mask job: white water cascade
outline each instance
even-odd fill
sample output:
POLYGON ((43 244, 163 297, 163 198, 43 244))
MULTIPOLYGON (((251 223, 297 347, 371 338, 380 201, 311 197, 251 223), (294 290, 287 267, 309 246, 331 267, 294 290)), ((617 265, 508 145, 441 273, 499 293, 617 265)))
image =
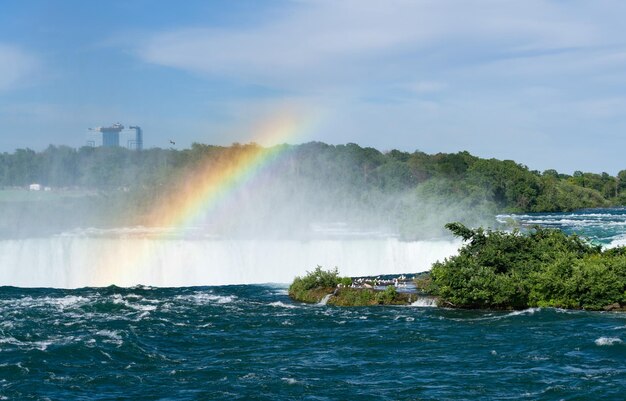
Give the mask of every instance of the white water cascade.
POLYGON ((328 301, 333 294, 331 293, 332 294, 328 294, 323 297, 318 304, 318 305, 323 306, 327 305, 328 301))
POLYGON ((0 286, 71 288, 115 285, 122 286, 144 285, 166 287, 264 283, 290 283, 296 275, 302 275, 320 265, 326 268, 338 267, 341 275, 354 276, 421 272, 429 269, 432 263, 456 253, 461 242, 435 241, 405 242, 392 238, 337 240, 245 240, 128 238, 111 238, 71 236, 41 238, 0 240, 0 286))

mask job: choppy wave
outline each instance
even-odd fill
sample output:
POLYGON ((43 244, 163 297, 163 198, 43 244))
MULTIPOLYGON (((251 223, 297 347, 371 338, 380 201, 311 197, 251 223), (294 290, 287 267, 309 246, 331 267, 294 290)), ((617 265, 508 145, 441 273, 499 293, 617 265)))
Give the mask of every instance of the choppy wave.
POLYGON ((595 340, 595 344, 599 346, 611 346, 617 344, 622 344, 623 342, 620 338, 616 337, 601 337, 595 340))
POLYGON ((541 308, 527 308, 527 309, 516 311, 509 312, 507 316, 529 315, 532 315, 536 313, 541 311, 541 308))
POLYGON ((271 306, 291 309, 299 307, 291 303, 285 303, 281 301, 275 301, 268 304, 271 306))
POLYGON ((621 235, 617 235, 611 239, 610 243, 607 246, 607 248, 613 248, 617 247, 626 246, 626 234, 619 234, 621 235))
POLYGON ((111 398, 136 399, 419 399, 423 400, 512 399, 512 394, 531 394, 548 399, 619 400, 626 391, 626 383, 616 379, 626 374, 626 354, 623 345, 624 315, 576 311, 572 313, 546 308, 509 312, 467 311, 432 308, 384 307, 343 308, 293 303, 284 293, 284 287, 244 286, 177 288, 115 287, 66 290, 0 288, 0 396, 12 399, 77 399, 99 394, 111 398))
POLYGON ((508 214, 498 215, 497 219, 500 223, 507 224, 512 221, 523 226, 531 226, 536 225, 560 229, 568 233, 574 233, 590 239, 594 243, 600 244, 606 247, 613 247, 626 245, 626 208, 612 208, 610 209, 598 209, 584 210, 568 213, 543 213, 521 214, 508 214))

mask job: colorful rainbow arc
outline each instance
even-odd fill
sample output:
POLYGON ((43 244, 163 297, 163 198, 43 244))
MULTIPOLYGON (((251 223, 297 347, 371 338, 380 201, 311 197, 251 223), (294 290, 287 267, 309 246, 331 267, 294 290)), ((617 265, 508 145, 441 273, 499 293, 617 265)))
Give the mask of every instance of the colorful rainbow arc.
MULTIPOLYGON (((267 148, 253 147, 238 154, 223 167, 216 169, 208 163, 188 175, 189 184, 185 190, 157 206, 150 215, 153 216, 151 226, 167 229, 160 237, 162 238, 171 236, 173 231, 175 236, 182 233, 186 227, 193 226, 200 216, 206 216, 218 210, 218 206, 228 202, 228 197, 234 190, 252 182, 259 172, 263 170, 279 157, 286 147, 275 146, 267 148)), ((157 255, 152 241, 143 241, 141 247, 134 254, 120 256, 113 252, 103 255, 96 268, 95 285, 126 284, 133 279, 133 275, 143 270, 149 270, 157 255)), ((313 119, 306 119, 290 113, 264 121, 251 131, 256 132, 252 142, 263 144, 277 144, 296 141, 312 128, 313 119)), ((133 284, 146 284, 134 282, 133 284)))
MULTIPOLYGON (((285 148, 278 146, 266 148, 260 147, 253 147, 234 155, 233 160, 229 160, 227 164, 217 169, 211 164, 202 165, 198 171, 193 171, 189 176, 189 186, 173 201, 159 207, 156 211, 152 226, 180 229, 191 226, 196 222, 199 216, 210 214, 221 203, 228 202, 228 196, 237 188, 246 185, 256 177, 258 172, 266 168, 281 155, 285 148)), ((290 116, 284 116, 264 123, 256 129, 258 133, 254 139, 254 143, 264 143, 279 144, 295 139, 304 132, 307 125, 298 119, 290 116)))

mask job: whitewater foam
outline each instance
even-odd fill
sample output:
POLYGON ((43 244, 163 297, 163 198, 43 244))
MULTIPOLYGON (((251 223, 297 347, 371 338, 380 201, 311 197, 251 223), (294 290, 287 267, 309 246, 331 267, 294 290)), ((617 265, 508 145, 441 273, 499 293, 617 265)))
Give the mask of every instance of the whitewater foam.
POLYGON ((106 330, 100 330, 95 333, 97 335, 104 338, 102 341, 114 344, 118 347, 120 347, 123 343, 123 341, 121 335, 116 331, 112 330, 108 330, 104 329, 106 330))
POLYGON ((277 301, 269 303, 269 306, 285 308, 292 309, 299 308, 295 305, 291 304, 286 304, 280 301, 277 301))
POLYGON ((322 298, 318 304, 318 305, 322 306, 327 305, 327 303, 330 298, 333 294, 327 294, 322 298))
POLYGON ((456 254, 460 241, 429 241, 403 242, 396 238, 340 240, 269 240, 157 239, 141 237, 118 238, 81 236, 58 236, 47 238, 36 238, 13 240, 0 240, 0 286, 63 288, 100 287, 112 285, 131 287, 139 284, 160 287, 269 283, 288 283, 319 265, 329 268, 337 266, 345 276, 363 276, 384 274, 415 273, 428 270, 433 262, 456 254))
POLYGON ((624 246, 626 246, 626 235, 617 235, 619 236, 615 236, 613 240, 607 245, 606 244, 606 248, 614 248, 624 246))
POLYGON ((410 306, 417 307, 435 307, 437 306, 436 301, 436 299, 432 297, 418 297, 417 300, 410 304, 410 306))
POLYGON ((235 301, 237 297, 235 296, 225 296, 217 295, 210 293, 201 292, 188 295, 180 295, 175 297, 176 300, 181 300, 190 302, 194 304, 200 305, 212 303, 223 304, 231 303, 235 301))
POLYGON ((506 316, 511 316, 528 315, 532 315, 536 313, 541 311, 541 308, 529 308, 527 309, 514 311, 507 314, 506 316))
POLYGON ((601 337, 595 340, 595 344, 599 346, 612 346, 616 344, 620 344, 624 342, 619 338, 617 337, 601 337))

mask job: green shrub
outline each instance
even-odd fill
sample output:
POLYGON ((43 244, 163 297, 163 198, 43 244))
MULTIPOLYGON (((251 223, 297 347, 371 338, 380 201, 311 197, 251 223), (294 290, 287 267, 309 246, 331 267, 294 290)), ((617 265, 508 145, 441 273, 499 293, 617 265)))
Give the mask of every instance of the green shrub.
POLYGON ((368 306, 377 304, 376 292, 372 289, 354 288, 344 288, 339 291, 337 296, 331 298, 329 302, 330 303, 337 306, 368 306))
POLYGON ((318 265, 313 272, 307 271, 306 275, 302 277, 296 277, 290 287, 290 289, 297 289, 306 290, 323 287, 335 287, 339 282, 338 269, 328 270, 329 271, 322 270, 322 267, 318 265))
POLYGON ((318 265, 312 272, 308 272, 304 277, 296 277, 290 286, 288 292, 293 299, 304 302, 319 302, 323 296, 334 290, 338 284, 352 283, 352 279, 348 277, 341 278, 336 267, 331 270, 324 270, 318 265))
POLYGON ((450 223, 446 227, 466 241, 458 255, 434 264, 431 273, 431 282, 428 286, 428 292, 439 296, 444 304, 469 308, 491 308, 518 309, 537 306, 592 309, 597 310, 616 303, 626 306, 626 250, 620 249, 602 251, 601 247, 590 244, 576 235, 567 235, 558 230, 536 227, 525 235, 518 231, 506 232, 478 229, 472 230, 459 223, 450 223))
POLYGON ((379 304, 385 304, 387 305, 393 303, 393 302, 397 295, 397 291, 394 285, 388 285, 385 290, 377 292, 376 297, 376 299, 379 304))
POLYGON ((344 286, 345 287, 349 287, 351 286, 353 281, 351 277, 342 277, 340 280, 340 284, 344 286))

